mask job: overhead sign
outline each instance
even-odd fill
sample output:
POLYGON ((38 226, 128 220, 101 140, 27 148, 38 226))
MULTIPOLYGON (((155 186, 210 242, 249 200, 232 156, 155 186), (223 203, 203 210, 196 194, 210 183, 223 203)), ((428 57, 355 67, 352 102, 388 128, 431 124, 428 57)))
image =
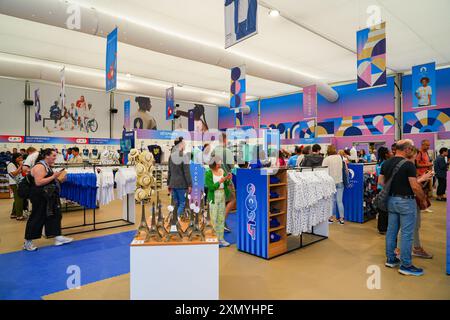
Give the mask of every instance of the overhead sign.
POLYGON ((227 48, 256 34, 257 34, 257 9, 258 7, 257 0, 225 0, 225 48, 227 48))
POLYGON ((412 82, 413 104, 413 108, 427 107, 436 106, 436 77, 435 62, 431 63, 414 66, 412 69, 412 82))
POLYGON ((107 92, 115 90, 117 86, 117 50, 118 30, 116 27, 112 32, 108 34, 107 38, 106 59, 106 70, 105 68, 106 76, 106 90, 107 92))
POLYGON ((303 88, 303 113, 304 119, 317 118, 317 87, 316 85, 312 85, 303 88))
POLYGON ((23 143, 24 141, 24 136, 14 136, 4 135, 0 135, 0 143, 23 143))
POLYGON ((166 89, 166 120, 174 120, 174 96, 174 87, 173 87, 166 89))
POLYGON ((130 112, 131 112, 130 109, 131 107, 130 100, 126 100, 125 102, 124 100, 124 127, 126 131, 130 130, 131 123, 130 112))
POLYGON ((241 108, 246 106, 246 80, 245 76, 246 70, 245 66, 235 67, 231 69, 231 75, 230 98, 230 108, 234 109, 237 108, 241 108))
POLYGON ((386 43, 385 22, 362 30, 357 32, 357 86, 358 90, 367 89, 386 85, 386 43))

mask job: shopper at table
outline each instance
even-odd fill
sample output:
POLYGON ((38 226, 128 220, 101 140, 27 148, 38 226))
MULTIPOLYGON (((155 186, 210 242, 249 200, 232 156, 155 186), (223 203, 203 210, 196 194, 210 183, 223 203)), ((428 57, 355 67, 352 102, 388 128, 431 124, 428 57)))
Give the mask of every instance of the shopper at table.
POLYGON ((10 218, 12 219, 16 219, 20 221, 25 219, 24 214, 23 216, 24 211, 23 204, 23 200, 18 194, 18 184, 22 178, 22 172, 23 158, 20 153, 14 153, 12 156, 12 160, 7 165, 7 169, 9 182, 9 186, 13 193, 14 199, 13 206, 10 218))
MULTIPOLYGON (((418 257, 426 259, 432 259, 433 255, 426 252, 422 246, 420 239, 421 215, 421 209, 424 209, 426 207, 421 207, 421 205, 417 200, 416 224, 415 222, 414 237, 413 248, 412 255, 418 257)), ((430 182, 434 174, 432 171, 428 171, 428 172, 424 174, 417 177, 417 182, 420 184, 430 182)), ((413 151, 407 158, 410 162, 415 163, 416 156, 419 151, 414 147, 413 151)), ((431 204, 427 198, 427 206, 428 208, 431 204)))
POLYGON ((80 152, 78 147, 73 147, 72 150, 72 156, 68 161, 69 164, 82 164, 83 162, 83 160, 80 154, 80 152))
POLYGON ((178 217, 181 217, 184 211, 186 203, 186 195, 191 193, 192 187, 192 182, 190 170, 190 155, 184 153, 185 149, 185 143, 182 137, 180 137, 175 140, 169 159, 168 172, 168 187, 177 208, 178 217))
MULTIPOLYGON (((418 176, 422 176, 429 171, 432 170, 433 164, 429 156, 428 151, 430 148, 430 141, 426 139, 422 141, 420 150, 417 154, 415 162, 416 163, 417 173, 418 176)), ((429 182, 422 184, 424 191, 428 198, 432 198, 430 194, 432 190, 432 183, 430 180, 429 182)), ((428 208, 424 211, 431 213, 434 212, 428 208)))
POLYGON ((305 156, 301 164, 302 167, 314 167, 321 166, 324 158, 323 157, 320 153, 322 147, 318 144, 314 144, 312 148, 312 153, 305 156))
MULTIPOLYGON (((393 156, 390 150, 386 147, 383 146, 378 149, 378 160, 375 169, 377 178, 379 179, 381 171, 381 168, 385 162, 385 161, 389 159, 393 156)), ((385 234, 387 230, 388 224, 388 212, 378 209, 378 212, 377 227, 380 234, 385 234)), ((377 188, 377 189, 379 193, 382 189, 382 185, 378 183, 377 188)))
POLYGON ((288 164, 287 162, 288 167, 292 168, 296 166, 297 165, 297 161, 299 157, 300 157, 302 153, 302 149, 304 149, 300 146, 295 146, 295 152, 288 160, 288 164))
POLYGON ((408 139, 397 141, 397 147, 396 156, 384 162, 381 168, 381 173, 379 178, 379 182, 383 187, 385 182, 392 178, 392 182, 389 194, 388 203, 389 222, 386 237, 386 253, 387 259, 385 265, 391 268, 400 266, 399 273, 406 275, 414 275, 418 276, 423 275, 423 269, 415 267, 412 263, 412 250, 417 208, 415 197, 416 195, 421 206, 426 206, 426 197, 421 186, 417 181, 416 170, 414 164, 406 159, 414 150, 413 141, 408 139), (400 259, 396 258, 395 249, 397 246, 397 238, 399 230, 401 230, 401 246, 400 259), (396 167, 400 167, 394 178, 391 176, 396 167))
MULTIPOLYGON (((219 159, 222 163, 222 168, 227 174, 232 172, 232 170, 235 166, 235 160, 233 154, 230 149, 227 148, 227 137, 226 133, 222 133, 221 138, 220 144, 215 148, 211 156, 214 158, 219 159)), ((230 212, 235 209, 236 205, 236 195, 235 186, 231 182, 229 185, 230 192, 230 196, 227 200, 226 211, 226 219, 230 212)), ((225 229, 224 227, 225 232, 231 232, 231 230, 228 226, 225 218, 225 229)))
POLYGON ((205 185, 208 191, 207 198, 210 205, 210 216, 219 241, 222 246, 226 247, 230 245, 224 238, 226 201, 230 196, 230 191, 229 187, 232 177, 232 173, 226 173, 222 168, 222 164, 220 159, 214 159, 212 163, 209 166, 210 169, 205 173, 205 185))
MULTIPOLYGON (((335 209, 335 216, 337 221, 342 225, 344 224, 345 217, 343 201, 344 186, 343 181, 343 166, 346 165, 342 157, 339 154, 338 156, 336 148, 333 144, 327 147, 327 157, 323 161, 322 165, 328 167, 329 174, 333 179, 336 185, 337 192, 336 195, 337 212, 335 209)), ((329 222, 333 224, 334 219, 330 217, 329 222)))
POLYGON ((62 171, 56 172, 52 171, 56 158, 56 152, 52 149, 44 149, 41 153, 36 164, 31 170, 31 174, 33 182, 30 189, 30 197, 32 204, 32 211, 26 225, 24 250, 31 251, 37 250, 37 247, 33 244, 33 240, 41 238, 44 226, 46 237, 55 238, 55 245, 58 246, 71 242, 73 239, 65 237, 61 235, 61 221, 62 217, 61 213, 59 191, 59 183, 57 179, 61 175, 62 171))
POLYGON ((437 199, 435 200, 442 201, 447 201, 446 197, 447 179, 447 175, 448 165, 447 161, 448 153, 448 149, 444 147, 439 150, 439 154, 434 162, 434 167, 435 175, 438 181, 437 194, 437 199))

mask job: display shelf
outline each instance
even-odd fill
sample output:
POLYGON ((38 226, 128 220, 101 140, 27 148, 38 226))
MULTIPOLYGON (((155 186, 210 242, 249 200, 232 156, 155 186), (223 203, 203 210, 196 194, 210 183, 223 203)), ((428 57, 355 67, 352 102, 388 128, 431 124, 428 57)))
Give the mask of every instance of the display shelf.
POLYGON ((286 183, 280 183, 276 184, 271 184, 269 185, 271 188, 274 187, 286 186, 288 184, 286 183))
POLYGON ((281 197, 277 198, 271 198, 270 197, 269 202, 273 202, 285 200, 288 198, 285 197, 281 197))
POLYGON ((270 212, 269 217, 272 218, 280 216, 284 215, 287 213, 284 211, 279 212, 281 213, 277 213, 271 214, 270 212))
POLYGON ((283 225, 275 228, 271 228, 270 227, 269 232, 273 232, 281 230, 286 228, 287 227, 283 225))

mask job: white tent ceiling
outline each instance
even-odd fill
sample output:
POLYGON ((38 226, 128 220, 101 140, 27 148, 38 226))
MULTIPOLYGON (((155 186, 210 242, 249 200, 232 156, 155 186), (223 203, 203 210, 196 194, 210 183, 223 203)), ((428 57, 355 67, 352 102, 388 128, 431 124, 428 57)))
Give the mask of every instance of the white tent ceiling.
MULTIPOLYGON (((415 64, 435 61, 440 65, 450 62, 450 24, 447 15, 450 10, 450 0, 429 0, 424 9, 422 0, 380 0, 376 1, 356 0, 265 0, 259 8, 259 34, 229 49, 233 52, 284 67, 330 83, 355 79, 356 70, 355 41, 355 30, 365 27, 367 17, 366 8, 373 4, 380 6, 383 20, 387 21, 388 66, 391 70, 402 71, 408 70, 415 64), (268 16, 267 6, 279 9, 283 17, 274 18, 268 16), (321 34, 350 49, 343 48, 317 35, 321 34), (306 26, 317 33, 312 33, 298 24, 306 26)), ((65 29, 0 15, 0 52, 34 58, 40 61, 50 61, 76 66, 92 68, 97 71, 99 76, 69 74, 67 81, 79 85, 102 88, 101 71, 104 67, 105 39, 65 29)), ((116 16, 121 17, 218 47, 223 48, 224 36, 223 0, 78 0, 73 1, 116 16)), ((162 81, 160 92, 162 96, 164 85, 181 83, 186 88, 204 88, 202 102, 219 103, 226 101, 229 88, 229 71, 222 68, 175 57, 119 43, 119 72, 131 74, 136 81, 122 79, 119 83, 119 90, 146 93, 146 83, 137 79, 152 79, 162 81)), ((261 97, 283 94, 296 91, 301 88, 248 76, 248 96, 261 97)), ((11 66, 11 62, 3 62, 0 55, 0 75, 33 77, 38 76, 47 80, 57 80, 57 73, 35 65, 31 69, 30 64, 21 65, 19 69, 11 66)), ((29 6, 39 6, 39 0, 33 0, 29 6)))

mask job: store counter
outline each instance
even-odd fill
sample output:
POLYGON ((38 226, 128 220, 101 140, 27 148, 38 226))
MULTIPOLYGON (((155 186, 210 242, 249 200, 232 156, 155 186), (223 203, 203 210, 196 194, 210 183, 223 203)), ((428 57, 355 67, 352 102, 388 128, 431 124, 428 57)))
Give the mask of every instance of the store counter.
POLYGON ((133 240, 130 247, 130 300, 219 300, 219 244, 216 238, 206 238, 205 241, 165 242, 147 242, 137 239, 133 240))

